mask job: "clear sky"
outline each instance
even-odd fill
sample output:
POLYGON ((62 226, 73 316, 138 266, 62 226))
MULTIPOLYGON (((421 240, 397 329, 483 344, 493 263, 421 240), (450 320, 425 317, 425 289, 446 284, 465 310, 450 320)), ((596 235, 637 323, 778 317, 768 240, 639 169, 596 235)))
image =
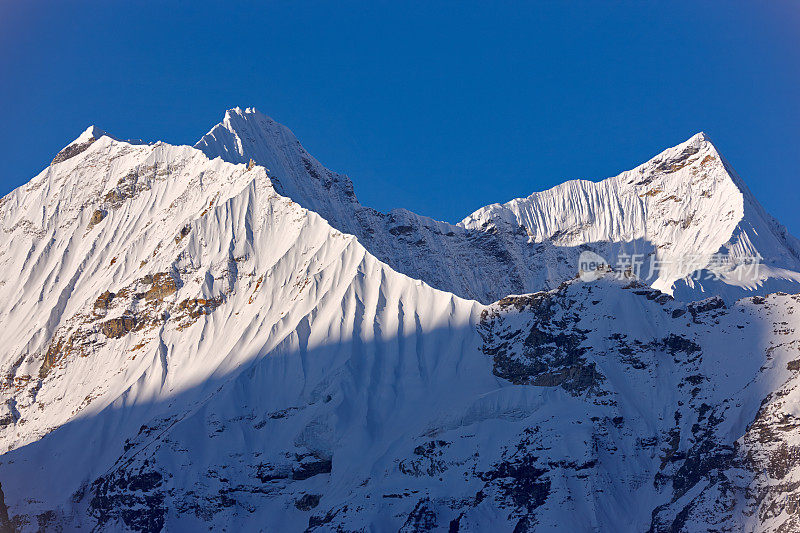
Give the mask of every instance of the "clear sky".
POLYGON ((498 3, 494 2, 110 2, 0 2, 0 195, 20 185, 45 168, 56 152, 92 123, 119 137, 192 144, 223 117, 225 108, 251 105, 290 127, 308 150, 329 168, 350 175, 362 203, 384 211, 398 206, 453 223, 483 205, 526 195, 572 178, 601 179, 630 168, 701 130, 707 132, 769 212, 800 237, 800 2, 597 2, 498 3))

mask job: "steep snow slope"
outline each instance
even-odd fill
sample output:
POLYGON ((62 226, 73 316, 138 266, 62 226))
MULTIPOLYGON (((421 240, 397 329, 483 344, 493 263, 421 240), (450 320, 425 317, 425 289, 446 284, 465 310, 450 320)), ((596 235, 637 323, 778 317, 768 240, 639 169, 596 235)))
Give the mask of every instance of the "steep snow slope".
POLYGON ((324 169, 286 128, 252 108, 236 108, 195 145, 208 155, 233 162, 253 161, 268 167, 280 192, 321 215, 338 229, 356 235, 370 252, 400 272, 425 281, 438 288, 487 303, 509 294, 552 288, 574 275, 581 251, 592 249, 615 265, 621 256, 641 255, 641 273, 652 286, 686 300, 718 293, 730 301, 742 296, 783 290, 796 293, 800 282, 800 243, 762 209, 704 133, 697 135, 632 170, 601 182, 571 181, 550 190, 502 205, 494 204, 477 211, 455 226, 398 209, 386 215, 359 205, 348 177, 324 169), (756 270, 743 263, 754 256, 764 260, 756 270))
MULTIPOLYGON (((356 305, 360 321, 369 295, 353 294, 357 302, 342 301, 349 285, 360 281, 359 291, 376 291, 371 304, 386 307, 405 292, 415 300, 404 305, 412 318, 420 305, 429 311, 443 306, 445 320, 458 320, 458 307, 468 309, 475 305, 430 289, 420 282, 396 275, 365 252, 355 239, 331 228, 317 215, 276 194, 263 169, 210 161, 194 148, 163 145, 133 146, 103 137, 80 155, 51 167, 3 200, 0 251, 0 344, 4 345, 3 366, 23 393, 14 408, 25 418, 27 440, 59 425, 101 392, 75 389, 78 381, 112 391, 133 386, 143 373, 153 376, 147 388, 134 387, 142 399, 207 379, 222 363, 225 369, 237 366, 228 356, 240 336, 270 335, 276 343, 295 330, 302 319, 323 300, 341 321, 356 305), (224 338, 210 325, 194 327, 195 321, 205 317, 225 328, 224 338), (93 354, 108 349, 114 360, 96 359, 93 354), (222 317, 236 316, 237 330, 232 330, 222 317), (179 351, 164 339, 171 334, 182 347, 179 351), (42 415, 43 407, 58 402, 55 412, 42 415), (191 355, 203 363, 198 366, 182 359, 191 355), (167 372, 171 366, 181 369, 177 375, 167 372), (125 368, 131 363, 136 370, 130 375, 125 368), (136 357, 149 351, 153 357, 136 357)), ((8 431, 3 435, 5 447, 12 448, 27 441, 8 431)), ((438 327, 437 316, 424 316, 426 326, 438 327)), ((260 337, 257 351, 268 349, 269 343, 260 337)), ((321 340, 331 341, 338 336, 331 330, 321 340)), ((238 345, 236 355, 249 352, 238 345)))
MULTIPOLYGON (((677 281, 680 295, 696 296, 690 275, 695 271, 714 266, 714 254, 721 254, 735 265, 744 264, 750 258, 763 257, 764 263, 756 278, 739 280, 735 272, 721 271, 724 282, 715 285, 713 295, 723 291, 742 296, 736 288, 755 289, 766 283, 774 290, 773 282, 786 279, 785 287, 796 291, 800 286, 800 243, 761 208, 744 184, 702 132, 683 143, 663 152, 643 165, 601 182, 569 181, 552 189, 501 205, 495 204, 482 208, 463 220, 460 225, 469 228, 481 228, 501 222, 523 226, 534 242, 548 241, 562 246, 575 246, 588 243, 644 241, 651 249, 652 257, 645 266, 647 271, 654 260, 658 265, 650 282, 653 287, 671 293, 677 281)), ((696 284, 702 290, 703 280, 696 284)))
MULTIPOLYGON (((191 419, 202 404, 243 371, 269 370, 255 390, 258 408, 270 411, 325 399, 326 382, 344 361, 361 398, 349 397, 352 423, 384 424, 397 394, 421 404, 419 385, 398 378, 407 373, 425 381, 440 365, 445 373, 471 372, 459 362, 462 351, 475 351, 478 336, 467 328, 478 306, 396 273, 370 256, 356 239, 331 228, 319 216, 276 194, 263 168, 210 161, 197 149, 164 145, 134 146, 102 136, 79 154, 54 165, 3 200, 0 313, 5 412, 0 436, 4 450, 21 450, 0 467, 0 478, 10 514, 32 516, 59 506, 73 525, 104 514, 102 503, 80 500, 89 507, 69 511, 70 502, 82 485, 108 472, 131 448, 152 421, 191 419), (57 454, 45 444, 57 441, 57 454)), ((313 440, 306 446, 314 453, 324 453, 313 440)), ((220 409, 239 411, 235 401, 220 409)))

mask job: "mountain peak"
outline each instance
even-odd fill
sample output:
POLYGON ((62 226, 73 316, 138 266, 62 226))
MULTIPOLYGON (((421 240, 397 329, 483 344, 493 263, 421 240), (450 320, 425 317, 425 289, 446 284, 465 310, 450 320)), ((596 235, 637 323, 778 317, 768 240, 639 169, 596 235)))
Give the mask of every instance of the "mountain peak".
POLYGON ((226 110, 222 124, 226 126, 230 130, 234 131, 240 128, 246 123, 250 121, 254 121, 259 123, 263 126, 272 126, 276 125, 280 126, 275 120, 259 111, 254 107, 250 107, 242 108, 238 106, 226 110))
POLYGON ((251 158, 263 166, 270 168, 275 165, 277 154, 288 147, 300 144, 290 130, 252 107, 242 108, 237 106, 226 111, 222 122, 216 125, 196 143, 195 147, 206 153, 210 158, 219 157, 228 162, 245 163, 251 158), (258 156, 262 156, 263 161, 260 161, 258 156))
POLYGON ((261 116, 268 118, 270 118, 260 112, 254 107, 247 107, 243 109, 238 106, 226 110, 226 117, 233 115, 244 116, 248 115, 261 116))
MULTIPOLYGON (((635 252, 654 258, 660 266, 651 286, 665 292, 691 299, 700 285, 682 279, 710 264, 722 254, 733 264, 746 263, 759 257, 787 282, 779 290, 798 284, 800 277, 784 273, 800 271, 800 250, 795 239, 764 211, 739 177, 704 132, 698 132, 685 141, 664 151, 633 169, 602 181, 572 180, 547 190, 501 204, 494 204, 478 209, 459 224, 468 229, 482 229, 494 227, 501 223, 511 227, 522 226, 533 243, 552 242, 562 247, 581 246, 591 242, 613 255, 620 254, 607 243, 634 243, 635 252)), ((770 277, 778 277, 766 267, 759 272, 761 276, 746 287, 734 279, 725 280, 730 287, 716 287, 716 293, 734 299, 763 284, 770 277)))
POLYGON ((77 143, 85 142, 91 139, 96 140, 103 136, 108 136, 107 132, 106 132, 95 125, 90 125, 79 137, 75 139, 72 144, 77 143))
POLYGON ((711 152, 716 154, 721 159, 721 153, 710 137, 705 132, 701 131, 696 133, 684 142, 679 145, 685 147, 690 145, 699 149, 708 148, 711 152))
POLYGON ((211 159, 218 157, 225 161, 239 164, 252 162, 265 168, 279 193, 318 213, 328 220, 336 219, 343 206, 352 204, 355 200, 352 184, 346 176, 330 171, 305 150, 290 129, 252 107, 235 107, 226 111, 223 121, 215 126, 194 145, 211 159))
POLYGON ((91 125, 73 141, 64 148, 56 155, 51 164, 56 164, 67 160, 79 154, 88 149, 90 145, 102 136, 107 136, 113 138, 95 125, 91 125))

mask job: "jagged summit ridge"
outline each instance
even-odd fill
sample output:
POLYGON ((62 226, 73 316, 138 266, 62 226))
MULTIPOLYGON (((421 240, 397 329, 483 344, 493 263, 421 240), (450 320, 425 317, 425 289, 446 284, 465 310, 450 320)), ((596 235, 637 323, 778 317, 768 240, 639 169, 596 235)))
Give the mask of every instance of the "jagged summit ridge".
POLYGON ((573 275, 580 252, 587 247, 614 262, 621 256, 642 256, 640 268, 654 287, 687 300, 713 293, 731 300, 749 294, 779 290, 794 292, 800 285, 800 244, 762 208, 703 131, 633 169, 599 182, 576 180, 503 204, 492 204, 474 212, 455 226, 398 209, 384 215, 358 204, 349 178, 329 171, 307 153, 289 130, 251 108, 228 110, 224 120, 196 145, 209 156, 242 163, 251 159, 269 168, 281 193, 317 212, 339 230, 356 235, 375 256, 398 270, 447 291, 487 303, 507 295, 552 288, 573 275), (740 270, 712 276, 695 274, 715 267, 720 260, 737 264, 759 257, 765 267, 743 282, 740 270))
MULTIPOLYGON (((328 170, 305 150, 289 129, 251 107, 228 109, 223 120, 195 145, 209 157, 236 163, 254 163, 266 168, 277 191, 319 214, 340 231, 355 235, 377 258, 401 272, 446 291, 487 303, 508 295, 552 288, 573 275, 579 254, 587 247, 613 262, 633 256, 641 256, 639 268, 650 285, 687 301, 715 293, 731 301, 745 295, 777 291, 795 292, 800 281, 800 244, 785 228, 767 214, 706 135, 701 132, 630 171, 599 182, 576 180, 503 204, 492 204, 480 209, 456 225, 440 222, 398 208, 385 215, 358 203, 349 177, 328 170), (737 264, 755 257, 764 263, 755 276, 742 275, 742 269, 711 275, 720 259, 737 264)), ((54 159, 60 163, 91 144, 92 134, 108 135, 93 126, 54 159)))
POLYGON ((79 137, 74 140, 72 144, 85 142, 91 139, 98 139, 103 136, 108 135, 109 134, 95 125, 90 125, 79 137))

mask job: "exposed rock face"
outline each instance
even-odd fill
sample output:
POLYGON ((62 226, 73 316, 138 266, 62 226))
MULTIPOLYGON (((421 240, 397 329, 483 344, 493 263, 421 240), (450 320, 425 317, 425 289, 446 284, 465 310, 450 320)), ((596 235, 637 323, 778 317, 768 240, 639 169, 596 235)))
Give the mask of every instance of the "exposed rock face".
POLYGON ((187 225, 182 228, 181 229, 179 233, 175 238, 175 240, 176 244, 180 243, 180 241, 190 233, 191 228, 187 225))
POLYGON ((14 400, 9 399, 0 404, 0 428, 11 425, 16 423, 18 419, 18 414, 15 408, 15 404, 14 400))
POLYGON ((133 473, 118 470, 105 477, 99 478, 93 482, 89 490, 89 504, 91 513, 101 527, 120 522, 128 529, 133 531, 152 532, 162 531, 164 527, 164 516, 166 512, 164 505, 164 494, 160 489, 163 485, 163 475, 157 471, 145 471, 133 473), (127 512, 119 512, 123 509, 132 509, 127 512))
POLYGON ((65 327, 63 332, 56 334, 49 344, 43 358, 42 364, 39 369, 39 377, 44 378, 49 372, 59 361, 70 357, 87 355, 87 351, 94 341, 86 330, 71 330, 65 327))
POLYGON ((213 312, 218 307, 224 303, 224 298, 221 296, 214 298, 194 298, 182 300, 175 308, 175 319, 180 321, 178 329, 184 329, 192 325, 200 318, 213 312))
MULTIPOLYGON (((677 380, 677 394, 673 404, 675 428, 665 427, 660 437, 637 439, 635 450, 661 449, 660 460, 651 471, 654 502, 664 497, 666 501, 653 507, 649 531, 694 531, 709 528, 723 530, 794 531, 798 526, 793 500, 800 498, 800 484, 782 481, 800 465, 800 449, 792 444, 800 424, 794 424, 790 415, 778 412, 798 386, 796 374, 781 390, 764 398, 756 414, 753 403, 743 408, 742 399, 756 382, 782 379, 780 369, 772 379, 766 366, 760 366, 756 379, 739 389, 727 381, 726 362, 713 362, 716 356, 706 352, 707 328, 712 324, 716 335, 725 335, 739 319, 736 315, 747 315, 734 329, 738 329, 760 314, 752 309, 765 304, 761 298, 752 298, 729 312, 718 297, 683 306, 672 301, 651 297, 651 292, 628 287, 628 291, 664 307, 663 313, 647 312, 650 320, 664 314, 665 330, 681 331, 680 321, 688 328, 686 333, 671 333, 649 339, 621 331, 611 322, 599 328, 611 328, 608 345, 589 340, 602 330, 592 327, 593 306, 602 306, 610 295, 577 297, 571 289, 503 299, 482 313, 479 329, 484 340, 483 352, 493 359, 495 373, 513 381, 541 386, 560 386, 572 393, 595 399, 592 403, 622 408, 620 395, 625 385, 605 378, 592 382, 593 388, 575 390, 564 386, 564 366, 585 357, 582 365, 601 354, 606 368, 615 359, 634 372, 658 375, 658 366, 674 365, 670 372, 677 380), (734 422, 729 417, 733 409, 749 412, 743 421, 734 422), (573 330, 582 333, 578 339, 571 337, 573 330), (669 357, 661 362, 658 354, 669 357), (685 324, 684 314, 692 321, 685 324), (536 382, 543 375, 549 379, 536 382)), ((542 461, 539 455, 553 453, 538 445, 525 468, 536 481, 516 481, 506 490, 539 487, 523 500, 535 504, 552 478, 552 462, 542 461)), ((782 335, 791 335, 792 341, 775 344, 764 351, 768 361, 790 346, 783 357, 792 357, 798 348, 793 329, 778 329, 782 335)), ((517 502, 521 517, 517 526, 527 530, 539 523, 534 509, 526 510, 517 502)), ((591 419, 610 422, 616 430, 628 431, 633 425, 627 416, 591 419)), ((774 311, 776 324, 784 323, 780 317, 795 312, 785 308, 774 311)), ((595 468, 601 464, 593 456, 579 470, 595 468)), ((501 478, 511 478, 511 464, 503 465, 501 478)), ((798 299, 795 295, 781 302, 794 308, 798 299)), ((594 439, 608 433, 596 425, 594 439)), ((618 440, 609 443, 614 449, 626 446, 618 440)), ((602 287, 588 285, 588 293, 602 287)), ((529 457, 521 454, 517 446, 516 458, 529 457)), ((533 433, 545 438, 537 427, 533 433)), ((795 368, 791 360, 786 368, 795 368)))
POLYGON ((2 485, 0 482, 0 530, 4 533, 13 533, 15 529, 9 517, 7 505, 5 503, 5 497, 2 489, 2 485))
POLYGON ((107 213, 103 209, 98 209, 93 212, 88 225, 86 229, 90 229, 93 227, 104 219, 107 213))
POLYGON ((120 338, 133 330, 136 324, 136 319, 132 316, 124 316, 112 319, 111 319, 101 323, 100 328, 101 332, 107 337, 114 339, 120 338))
POLYGON ((150 182, 139 179, 143 176, 150 174, 156 177, 168 175, 162 170, 154 165, 148 165, 144 167, 132 170, 127 174, 119 179, 115 187, 109 190, 103 197, 103 204, 111 209, 118 208, 123 205, 126 200, 132 199, 144 192, 150 190, 150 182))
POLYGON ((304 457, 298 467, 292 471, 292 480, 303 480, 322 474, 331 473, 332 463, 330 459, 324 459, 313 456, 309 458, 304 457))
POLYGON ((562 316, 556 316, 558 307, 569 306, 576 302, 553 301, 560 298, 560 293, 539 293, 534 295, 508 297, 499 301, 492 311, 483 311, 481 329, 486 340, 483 350, 486 354, 492 356, 494 364, 494 374, 517 384, 529 384, 539 386, 560 386, 566 390, 580 393, 596 387, 603 379, 593 364, 587 362, 584 356, 589 348, 583 345, 587 332, 573 327, 579 320, 580 307, 562 316), (502 319, 498 320, 499 314, 511 308, 529 313, 532 321, 521 329, 508 330, 503 327, 502 319))
POLYGON ((321 496, 316 494, 304 494, 300 499, 295 502, 295 507, 302 511, 308 511, 318 506, 321 496))
POLYGON ((154 275, 147 275, 142 279, 142 283, 150 286, 144 294, 144 298, 149 301, 162 301, 167 297, 175 293, 177 288, 175 280, 170 273, 158 273, 154 275))
POLYGON ((107 290, 98 297, 93 306, 93 314, 100 316, 104 316, 108 310, 116 294, 107 290))
POLYGON ((51 165, 59 163, 76 156, 88 149, 95 140, 94 137, 91 137, 83 142, 71 144, 59 152, 54 158, 51 163, 51 165))

